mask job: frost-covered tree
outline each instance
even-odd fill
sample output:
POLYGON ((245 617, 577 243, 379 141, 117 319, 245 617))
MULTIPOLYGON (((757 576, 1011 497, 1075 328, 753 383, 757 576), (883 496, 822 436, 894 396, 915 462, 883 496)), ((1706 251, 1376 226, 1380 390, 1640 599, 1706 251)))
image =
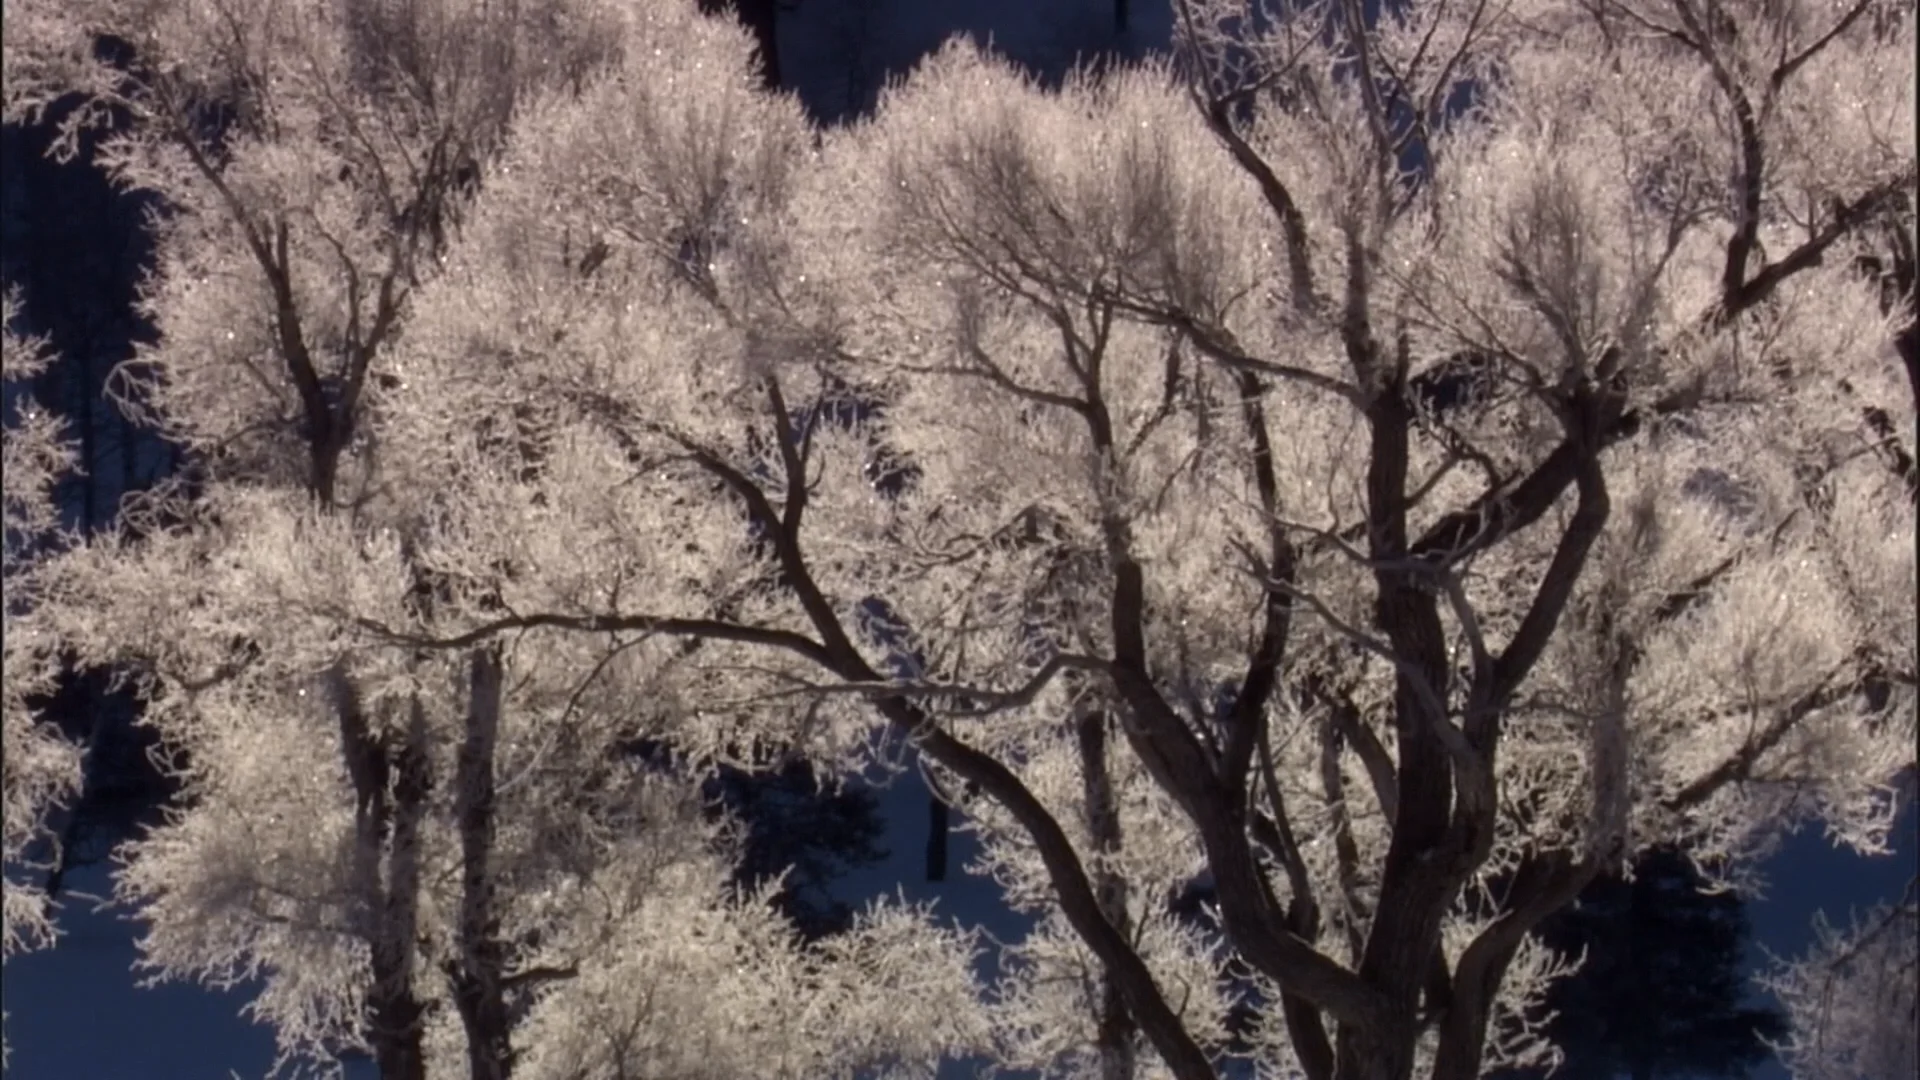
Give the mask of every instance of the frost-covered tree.
MULTIPOLYGON (((364 618, 373 637, 437 649, 500 633, 656 633, 688 639, 680 675, 729 718, 785 705, 825 732, 875 713, 908 734, 988 833, 987 870, 1044 920, 1010 951, 995 1014, 1004 1065, 1207 1076, 1227 1038, 1222 976, 1265 1002, 1254 1050, 1269 1066, 1319 1076, 1465 1075, 1543 1052, 1524 1017, 1555 969, 1527 932, 1600 870, 1665 841, 1748 869, 1788 822, 1816 814, 1868 850, 1883 842, 1887 780, 1912 752, 1889 718, 1910 705, 1911 578, 1911 517, 1859 407, 1908 408, 1884 349, 1898 325, 1842 255, 1865 224, 1897 211, 1912 177, 1904 19, 1898 12, 1759 13, 1743 44, 1636 10, 1431 8, 1371 28, 1345 7, 1276 11, 1256 26, 1199 5, 1187 11, 1185 64, 1042 90, 962 48, 936 57, 865 125, 819 142, 735 105, 728 137, 698 142, 690 116, 613 84, 528 112, 508 183, 491 184, 420 322, 446 331, 407 354, 421 396, 452 414, 538 415, 550 449, 620 474, 619 488, 497 490, 464 558, 503 604, 445 640, 364 618), (1203 870, 1218 886, 1223 941, 1188 933, 1165 912, 1165 897, 1203 870), (674 177, 631 150, 649 144, 709 148, 700 177, 674 177), (1472 407, 1435 409, 1424 389, 1455 368, 1480 372, 1472 407), (1858 78, 1860 106, 1829 123, 1830 81, 1858 78), (1891 691, 1863 691, 1866 669, 1890 672, 1891 691)), ((429 416, 406 442, 466 455, 429 416)))
MULTIPOLYGON (((5 867, 4 901, 0 908, 0 958, 53 942, 56 933, 43 891, 22 875, 37 869, 27 864, 31 844, 45 837, 46 814, 76 789, 80 778, 78 750, 37 719, 29 699, 51 689, 58 669, 53 638, 30 629, 23 618, 39 600, 37 557, 45 553, 45 542, 59 534, 59 519, 51 496, 57 479, 75 463, 60 422, 34 404, 22 385, 51 361, 42 341, 14 335, 18 295, 10 289, 0 299, 0 380, 8 389, 6 424, 0 438, 0 499, 4 508, 4 549, 0 556, 4 628, 0 633, 0 803, 0 861, 5 867)), ((5 1061, 5 1042, 0 1040, 0 1062, 5 1061)))
MULTIPOLYGON (((1597 874, 1657 845, 1684 845, 1740 883, 1787 826, 1814 818, 1861 851, 1884 846, 1893 776, 1912 761, 1914 518, 1893 450, 1912 460, 1912 403, 1886 348, 1907 320, 1848 257, 1913 224, 1913 12, 1878 0, 1423 2, 1370 22, 1358 0, 1285 5, 1188 0, 1174 60, 1040 88, 997 59, 954 45, 885 95, 872 121, 824 134, 759 85, 746 36, 679 3, 595 7, 601 52, 455 110, 485 77, 398 96, 376 76, 345 100, 372 116, 477 118, 432 213, 354 210, 371 173, 335 147, 388 136, 276 64, 332 38, 302 30, 219 92, 295 96, 304 111, 232 109, 219 150, 170 173, 124 156, 129 180, 180 185, 151 299, 164 339, 144 357, 154 414, 207 457, 207 497, 187 519, 64 557, 44 622, 91 658, 146 662, 150 714, 183 750, 198 802, 134 851, 122 888, 154 920, 148 955, 176 974, 270 973, 260 1007, 299 1039, 372 1041, 389 1076, 514 1059, 541 1075, 803 1075, 990 1044, 995 1063, 1065 1076, 1214 1078, 1232 1056, 1309 1080, 1460 1079, 1552 1057, 1533 1007, 1564 966, 1530 934, 1597 874), (719 903, 712 848, 676 816, 678 787, 610 765, 607 747, 653 737, 695 761, 860 763, 881 727, 912 739, 931 778, 984 834, 982 866, 1038 926, 1005 949, 995 992, 976 1000, 963 942, 897 910, 818 950, 786 952, 753 903, 719 903), (1169 904, 1198 878, 1216 891, 1211 933, 1169 904), (565 972, 525 999, 501 992, 520 977, 565 972)), ((520 72, 443 46, 431 71, 520 72)), ((524 14, 542 34, 586 24, 524 14)))
POLYGON ((777 41, 778 5, 775 0, 699 0, 700 11, 709 15, 723 14, 737 17, 753 36, 755 47, 754 63, 765 87, 771 90, 779 89, 783 80, 777 41))
MULTIPOLYGON (((513 116, 543 93, 563 100, 614 71, 686 106, 684 71, 746 71, 750 46, 737 30, 686 11, 614 4, 231 0, 10 6, 7 109, 29 117, 70 93, 83 103, 64 120, 64 149, 108 109, 128 117, 97 153, 117 181, 161 195, 157 264, 142 292, 160 334, 120 374, 123 403, 184 448, 190 466, 171 486, 131 501, 114 529, 47 562, 23 632, 65 647, 82 665, 128 671, 184 785, 180 809, 124 851, 116 895, 147 922, 142 961, 160 978, 261 983, 251 1011, 277 1029, 285 1063, 366 1049, 386 1078, 622 1075, 815 1077, 886 1065, 918 1067, 979 1043, 969 938, 896 904, 872 909, 832 942, 809 947, 770 909, 777 882, 744 897, 730 886, 740 839, 701 813, 696 774, 651 768, 622 750, 644 739, 668 742, 692 765, 762 765, 784 733, 718 745, 699 712, 655 677, 623 677, 619 656, 658 648, 646 639, 553 648, 488 640, 440 653, 366 640, 337 610, 439 633, 503 602, 458 568, 472 473, 420 482, 445 457, 404 465, 389 426, 411 389, 398 344, 434 332, 413 317, 420 293, 441 273, 474 193, 511 175, 497 160, 513 116)), ((520 454, 529 476, 539 476, 537 415, 465 417, 463 440, 520 454)), ((668 171, 701 169, 705 151, 693 144, 662 160, 668 171)))
POLYGON ((1816 943, 1803 957, 1778 962, 1762 982, 1787 1008, 1793 1030, 1778 1051, 1798 1080, 1859 1080, 1912 1075, 1920 1065, 1920 940, 1920 900, 1912 881, 1899 903, 1877 907, 1842 932, 1820 917, 1815 922, 1816 943))

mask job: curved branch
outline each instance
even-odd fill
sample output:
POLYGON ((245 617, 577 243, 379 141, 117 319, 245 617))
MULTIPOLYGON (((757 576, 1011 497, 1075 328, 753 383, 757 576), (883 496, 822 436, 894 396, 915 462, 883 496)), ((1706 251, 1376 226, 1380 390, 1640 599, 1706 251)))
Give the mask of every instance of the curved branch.
POLYGON ((351 620, 355 626, 387 642, 420 649, 465 649, 511 631, 545 628, 597 633, 628 632, 654 633, 762 645, 793 653, 823 666, 831 666, 832 658, 826 647, 797 632, 707 619, 671 617, 635 614, 575 615, 539 613, 494 619, 460 634, 443 637, 399 631, 375 620, 357 617, 351 620))
POLYGON ((1777 94, 1788 78, 1844 32, 1872 7, 1874 0, 1856 0, 1855 4, 1827 31, 1797 54, 1781 62, 1769 75, 1769 95, 1777 94))
POLYGON ((1123 934, 1106 918, 1088 875, 1061 826, 1018 777, 998 761, 938 728, 904 701, 883 704, 883 713, 914 736, 922 752, 999 803, 1027 830, 1056 890, 1065 917, 1101 962, 1120 991, 1127 1008, 1174 1075, 1182 1080, 1215 1080, 1215 1069, 1158 987, 1150 970, 1123 934))
POLYGON ((1852 202, 1839 203, 1827 225, 1778 261, 1768 264, 1731 294, 1711 307, 1701 322, 1710 329, 1717 329, 1771 296, 1781 283, 1794 275, 1821 263, 1827 251, 1838 241, 1914 190, 1915 172, 1910 168, 1905 174, 1868 191, 1852 202))
POLYGON ((1197 87, 1193 92, 1207 126, 1226 147, 1240 169, 1253 179, 1280 224, 1285 244, 1293 303, 1298 311, 1310 311, 1316 308, 1305 219, 1288 189, 1266 161, 1236 129, 1228 100, 1223 97, 1204 102, 1197 87))
MULTIPOLYGON (((1228 716, 1220 766, 1221 778, 1231 792, 1244 791, 1256 738, 1264 738, 1266 708, 1278 682, 1278 672, 1292 627, 1292 599, 1285 588, 1270 585, 1263 594, 1263 616, 1258 638, 1228 716)), ((1244 420, 1253 446, 1252 469, 1267 527, 1269 552, 1262 577, 1291 587, 1297 577, 1297 556, 1284 524, 1278 519, 1279 499, 1273 452, 1261 396, 1264 388, 1256 377, 1243 371, 1238 377, 1244 420)))
POLYGON ((933 682, 848 680, 835 683, 817 683, 782 672, 770 671, 764 673, 795 683, 795 689, 770 694, 765 697, 808 696, 859 696, 875 700, 898 698, 919 702, 938 700, 962 703, 941 715, 964 720, 977 720, 1031 705, 1062 671, 1071 670, 1110 674, 1110 665, 1098 659, 1074 654, 1056 653, 1020 685, 1010 690, 998 690, 975 686, 933 682))
MULTIPOLYGON (((1318 939, 1321 922, 1319 908, 1310 878, 1285 809, 1284 798, 1277 781, 1268 727, 1262 722, 1259 731, 1258 748, 1262 787, 1266 790, 1272 821, 1255 813, 1250 823, 1255 836, 1279 858, 1288 878, 1291 895, 1286 915, 1290 931, 1309 941, 1318 939)), ((1320 1013, 1309 1000, 1283 990, 1281 1005, 1290 1038, 1309 1080, 1331 1080, 1335 1065, 1335 1055, 1320 1013)))
POLYGON ((1732 309, 1733 301, 1745 287, 1747 264, 1757 242, 1763 186, 1764 158, 1758 119, 1748 97, 1716 50, 1712 38, 1694 11, 1691 0, 1676 0, 1674 7, 1688 33, 1682 40, 1707 63, 1715 83, 1728 100, 1735 120, 1741 158, 1738 192, 1738 210, 1734 232, 1727 242, 1726 257, 1722 272, 1722 306, 1732 309))
POLYGON ((1311 370, 1254 357, 1242 350, 1232 334, 1224 329, 1207 326, 1190 313, 1171 306, 1148 304, 1138 300, 1110 296, 1105 298, 1117 308, 1153 324, 1165 326, 1184 332, 1199 350, 1230 370, 1268 376, 1301 384, 1337 397, 1358 408, 1364 407, 1365 398, 1357 388, 1336 378, 1311 370))
POLYGON ((1478 1080, 1493 1000, 1506 970, 1528 934, 1549 915, 1572 901, 1598 871, 1598 863, 1590 860, 1575 861, 1562 852, 1528 858, 1517 871, 1511 896, 1517 897, 1513 908, 1482 930, 1462 954, 1454 974, 1449 1008, 1441 1024, 1440 1044, 1431 1080, 1478 1080))
POLYGON ((1730 757, 1662 801, 1662 806, 1670 812, 1683 813, 1702 804, 1727 785, 1746 781, 1761 757, 1775 746, 1803 720, 1816 711, 1834 706, 1858 690, 1851 681, 1835 682, 1842 670, 1838 669, 1828 673, 1820 684, 1777 713, 1768 724, 1746 742, 1730 757))
POLYGON ((1611 509, 1603 473, 1596 457, 1588 460, 1578 474, 1579 497, 1575 512, 1555 549, 1539 587, 1506 648, 1492 661, 1483 699, 1475 695, 1485 714, 1471 719, 1490 724, 1543 655, 1590 555, 1604 528, 1611 509))
POLYGON ((1353 955, 1358 958, 1364 954, 1366 935, 1360 922, 1368 916, 1360 895, 1358 874, 1359 852, 1351 830, 1351 821, 1339 759, 1343 740, 1341 736, 1342 724, 1331 715, 1322 727, 1319 771, 1333 833, 1337 879, 1347 915, 1345 928, 1353 955))

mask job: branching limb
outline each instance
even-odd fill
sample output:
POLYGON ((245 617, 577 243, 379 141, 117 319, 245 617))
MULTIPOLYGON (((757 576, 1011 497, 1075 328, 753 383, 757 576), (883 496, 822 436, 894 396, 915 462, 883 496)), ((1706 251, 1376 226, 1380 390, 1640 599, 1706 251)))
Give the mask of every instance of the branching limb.
POLYGON ((1381 658, 1407 677, 1426 708, 1439 720, 1440 738, 1455 755, 1471 760, 1476 756, 1460 731, 1444 720, 1448 711, 1439 690, 1412 664, 1402 659, 1391 644, 1353 625, 1333 611, 1317 595, 1285 583, 1273 582, 1272 587, 1286 592, 1292 600, 1305 604, 1328 626, 1361 647, 1381 658))
POLYGON ((977 720, 1030 706, 1064 671, 1109 674, 1111 665, 1097 658, 1057 652, 1020 685, 1008 691, 972 685, 917 681, 864 681, 816 682, 785 672, 766 670, 759 672, 792 684, 790 689, 757 698, 854 696, 877 700, 895 697, 915 701, 920 707, 931 709, 937 704, 946 705, 937 714, 959 720, 977 720))
POLYGON ((533 967, 505 976, 501 982, 501 989, 506 990, 535 986, 543 983, 576 978, 579 970, 574 964, 563 967, 533 967))
POLYGON ((1824 33, 1799 52, 1785 59, 1768 76, 1769 99, 1776 96, 1788 79, 1810 60, 1817 55, 1863 16, 1874 4, 1876 0, 1858 0, 1824 33))
POLYGON ((1751 736, 1734 755, 1662 800, 1662 806, 1670 812, 1684 813, 1704 803, 1726 786, 1747 780, 1761 757, 1776 746, 1800 723, 1815 712, 1835 706, 1858 691, 1850 680, 1840 681, 1841 669, 1829 673, 1819 685, 1775 713, 1765 726, 1751 736))
POLYGON ((1328 710, 1339 734, 1361 760, 1383 815, 1389 822, 1397 818, 1398 802, 1396 770, 1392 757, 1377 735, 1362 717, 1357 706, 1346 696, 1317 685, 1309 688, 1310 696, 1328 710))
POLYGON ((965 348, 975 366, 894 364, 894 369, 905 373, 982 379, 1020 399, 1081 414, 1088 407, 1086 402, 1080 399, 1025 385, 1011 378, 976 344, 971 343, 965 348))
POLYGON ((1517 871, 1511 894, 1514 906, 1482 931, 1462 954, 1454 974, 1449 1006, 1441 1024, 1441 1040, 1433 1075, 1434 1080, 1478 1080, 1486 1032, 1494 998, 1506 970, 1528 934, 1549 915, 1572 901, 1599 870, 1596 862, 1575 860, 1563 851, 1528 857, 1517 871))
POLYGON ((1728 101, 1735 121, 1740 153, 1740 171, 1736 194, 1737 204, 1734 234, 1728 239, 1722 275, 1722 304, 1729 307, 1746 285, 1747 264, 1757 242, 1764 181, 1764 161, 1759 119, 1747 95, 1721 56, 1713 37, 1693 9, 1693 0, 1673 0, 1674 9, 1688 33, 1682 40, 1707 63, 1717 86, 1728 101))
POLYGON ((1179 331, 1203 353, 1231 371, 1246 372, 1301 384, 1339 398, 1357 407, 1364 406, 1364 398, 1353 385, 1312 370, 1256 357, 1244 351, 1231 332, 1181 308, 1108 292, 1100 298, 1120 311, 1134 316, 1152 325, 1164 326, 1179 331))
POLYGON ((1701 320, 1707 329, 1716 330, 1727 325, 1740 315, 1767 299, 1787 279, 1822 262, 1827 252, 1840 240, 1903 198, 1910 196, 1915 184, 1915 173, 1910 168, 1905 174, 1866 192, 1856 199, 1838 204, 1826 225, 1776 262, 1771 262, 1712 306, 1701 320))
POLYGON ((1319 305, 1314 288, 1305 220, 1290 191, 1266 161, 1237 129, 1231 110, 1225 99, 1205 100, 1195 87, 1195 101, 1208 127, 1226 147, 1237 165, 1254 180, 1280 225, 1286 249, 1293 304, 1298 311, 1314 311, 1319 305))
POLYGON ((1243 791, 1256 740, 1265 736, 1267 707, 1275 689, 1292 624, 1292 600, 1286 591, 1297 579, 1297 553, 1278 517, 1280 508, 1273 449, 1267 429, 1261 382, 1251 374, 1243 371, 1238 376, 1243 418, 1253 450, 1251 462, 1254 482, 1267 523, 1268 551, 1259 577, 1274 583, 1263 592, 1262 620, 1254 650, 1225 722, 1226 734, 1220 758, 1221 778, 1233 792, 1243 791))
MULTIPOLYGON (((777 377, 770 375, 765 378, 765 388, 775 430, 775 437, 785 478, 785 498, 780 517, 780 529, 790 543, 797 541, 809 496, 802 440, 794 431, 792 419, 777 377)), ((809 440, 812 426, 809 422, 809 440)))
POLYGON ((498 618, 456 635, 438 636, 398 630, 376 620, 355 617, 351 623, 382 641, 418 649, 447 650, 466 649, 508 632, 544 628, 593 633, 638 632, 728 641, 767 646, 786 651, 823 665, 829 660, 825 646, 801 634, 791 631, 706 619, 627 614, 566 615, 557 613, 539 613, 498 618))
POLYGON ((1603 531, 1611 509, 1604 476, 1596 459, 1588 461, 1578 480, 1579 496, 1574 514, 1556 546, 1540 585, 1506 648, 1488 663, 1483 641, 1477 647, 1476 664, 1488 680, 1475 679, 1475 699, 1482 715, 1475 717, 1475 742, 1485 745, 1484 726, 1493 724, 1497 715, 1545 652, 1592 550, 1603 531))
MULTIPOLYGON (((1286 916, 1290 931, 1308 941, 1317 940, 1320 930, 1320 908, 1289 819, 1275 769, 1268 725, 1262 724, 1259 736, 1259 757, 1262 787, 1266 793, 1271 819, 1255 812, 1252 822, 1255 837, 1279 859, 1288 879, 1291 894, 1286 916)), ((1332 1076, 1336 1058, 1319 1010, 1309 1001, 1283 990, 1281 1007, 1295 1049, 1309 1080, 1325 1080, 1332 1076)))

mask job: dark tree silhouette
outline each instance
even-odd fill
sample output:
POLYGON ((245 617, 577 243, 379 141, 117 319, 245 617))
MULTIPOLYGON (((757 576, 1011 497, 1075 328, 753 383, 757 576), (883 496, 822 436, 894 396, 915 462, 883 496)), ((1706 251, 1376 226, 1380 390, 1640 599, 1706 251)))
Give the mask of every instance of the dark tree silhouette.
POLYGON ((1740 1077, 1772 1055, 1762 1038, 1777 1039, 1786 1034, 1785 1018, 1776 1010, 1746 1001, 1750 985, 1741 969, 1749 928, 1742 900, 1729 893, 1707 895, 1700 891, 1703 880, 1682 852, 1658 848, 1637 860, 1632 882, 1618 876, 1599 877, 1581 893, 1578 901, 1541 925, 1541 938, 1558 952, 1577 955, 1583 947, 1587 958, 1579 973, 1553 986, 1547 1004, 1558 1013, 1549 1029, 1567 1056, 1551 1080, 1606 1080, 1623 1073, 1640 1080, 1670 1077, 1740 1077))
MULTIPOLYGON (((710 814, 731 816, 741 830, 738 862, 733 873, 733 886, 745 892, 786 873, 772 902, 806 940, 816 940, 849 929, 854 912, 831 892, 832 883, 852 870, 877 863, 889 854, 879 843, 884 831, 876 796, 865 787, 849 784, 836 790, 823 787, 810 763, 797 758, 773 768, 747 771, 725 766, 714 771, 701 785, 710 814)), ((670 747, 653 739, 634 739, 619 748, 623 756, 665 771, 682 768, 670 747)))
POLYGON ((160 822, 162 808, 180 791, 177 779, 161 769, 158 742, 153 729, 137 725, 138 705, 130 691, 114 689, 108 672, 80 671, 69 666, 52 695, 28 700, 44 722, 58 725, 63 736, 85 748, 83 782, 77 798, 56 810, 50 822, 51 836, 29 854, 34 864, 45 867, 44 891, 57 899, 73 871, 105 862, 119 843, 160 822))
MULTIPOLYGON (((65 419, 77 449, 79 469, 62 479, 53 494, 65 526, 90 534, 111 521, 126 495, 154 486, 174 468, 178 454, 158 433, 129 421, 106 394, 115 369, 132 358, 136 343, 153 341, 154 327, 134 308, 138 282, 152 261, 152 242, 143 220, 163 209, 151 193, 116 190, 93 160, 98 144, 133 121, 122 111, 111 112, 107 127, 86 133, 73 160, 61 163, 46 156, 58 124, 79 105, 76 97, 57 102, 38 123, 0 126, 0 279, 23 290, 19 330, 46 338, 55 359, 33 386, 34 398, 65 419)), ((46 890, 57 897, 72 870, 103 861, 114 846, 157 818, 160 808, 178 787, 155 761, 153 732, 136 725, 138 710, 130 692, 113 690, 109 672, 78 670, 69 665, 53 694, 30 702, 43 718, 86 749, 83 785, 51 822, 54 841, 31 854, 47 866, 46 890)), ((125 70, 136 62, 128 43, 104 36, 95 43, 99 54, 125 70)))
POLYGON ((854 912, 830 892, 829 886, 848 871, 883 860, 888 854, 879 842, 883 832, 875 796, 865 788, 846 787, 836 791, 822 790, 811 767, 798 760, 771 774, 748 774, 726 769, 708 787, 718 795, 717 801, 746 825, 742 858, 734 873, 737 885, 753 889, 783 872, 787 873, 775 902, 804 938, 812 940, 847 930, 854 912))
MULTIPOLYGON (((1546 1005, 1557 1013, 1549 1029, 1567 1056, 1559 1070, 1506 1070, 1492 1074, 1496 1080, 1610 1080, 1624 1073, 1637 1080, 1689 1077, 1739 1078, 1772 1054, 1763 1040, 1784 1038, 1787 1021, 1776 1009, 1746 1003, 1749 983, 1741 968, 1749 929, 1743 901, 1731 894, 1706 895, 1700 891, 1703 881, 1682 852, 1658 848, 1636 862, 1632 883, 1617 875, 1598 878, 1569 906, 1542 924, 1539 936, 1558 952, 1575 956, 1585 947, 1588 959, 1578 973, 1554 985, 1546 1005)), ((1217 932, 1215 887, 1203 876, 1170 900, 1172 913, 1202 930, 1217 932)), ((1264 1003, 1250 984, 1241 1005, 1229 1019, 1230 1028, 1243 1035, 1264 1003)))

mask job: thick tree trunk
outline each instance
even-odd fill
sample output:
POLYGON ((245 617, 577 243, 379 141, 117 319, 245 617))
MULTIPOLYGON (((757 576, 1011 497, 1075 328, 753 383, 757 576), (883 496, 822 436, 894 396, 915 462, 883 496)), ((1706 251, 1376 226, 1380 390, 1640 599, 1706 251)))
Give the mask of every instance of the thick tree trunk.
POLYGON ((502 709, 502 672, 496 645, 473 651, 465 737, 456 760, 455 818, 461 844, 462 886, 457 932, 457 956, 447 964, 455 1003, 467 1036, 470 1080, 508 1080, 512 1067, 511 1022, 505 999, 505 955, 494 898, 490 860, 495 836, 493 763, 502 709))
POLYGON ((368 993, 370 1035, 383 1080, 426 1080, 423 1019, 427 1008, 414 990, 414 943, 418 936, 418 902, 421 865, 421 837, 431 786, 425 713, 416 699, 411 705, 407 736, 394 761, 392 832, 385 886, 373 940, 373 980, 368 993))
MULTIPOLYGON (((1358 1032, 1342 1024, 1336 1068, 1338 1080, 1405 1080, 1410 1074, 1420 994, 1439 941, 1442 918, 1455 893, 1459 876, 1460 837, 1455 825, 1455 763, 1443 740, 1450 723, 1444 701, 1450 672, 1436 597, 1419 570, 1404 568, 1408 543, 1407 482, 1411 415, 1398 390, 1402 371, 1381 388, 1369 409, 1370 455, 1367 484, 1370 555, 1381 563, 1375 571, 1375 624, 1383 628, 1403 666, 1396 676, 1394 707, 1399 763, 1396 813, 1380 883, 1379 899, 1359 967, 1361 977, 1387 995, 1386 1031, 1358 1032)), ((1348 348, 1362 372, 1386 361, 1359 330, 1348 329, 1348 348)))
POLYGON ((945 881, 948 858, 948 841, 950 829, 950 813, 948 805, 937 792, 929 795, 929 830, 926 852, 926 881, 931 882, 945 881))
MULTIPOLYGON (((1107 728, 1110 717, 1103 711, 1092 711, 1079 718, 1076 734, 1080 754, 1088 828, 1097 856, 1117 855, 1122 841, 1120 821, 1111 785, 1107 756, 1107 728)), ((1110 973, 1100 976, 1101 996, 1096 1008, 1096 1045, 1099 1080, 1132 1080, 1136 1070, 1134 1039, 1136 1029, 1119 986, 1110 973)), ((1127 882, 1108 865, 1096 860, 1090 874, 1100 911, 1121 935, 1132 934, 1127 908, 1127 882)))

